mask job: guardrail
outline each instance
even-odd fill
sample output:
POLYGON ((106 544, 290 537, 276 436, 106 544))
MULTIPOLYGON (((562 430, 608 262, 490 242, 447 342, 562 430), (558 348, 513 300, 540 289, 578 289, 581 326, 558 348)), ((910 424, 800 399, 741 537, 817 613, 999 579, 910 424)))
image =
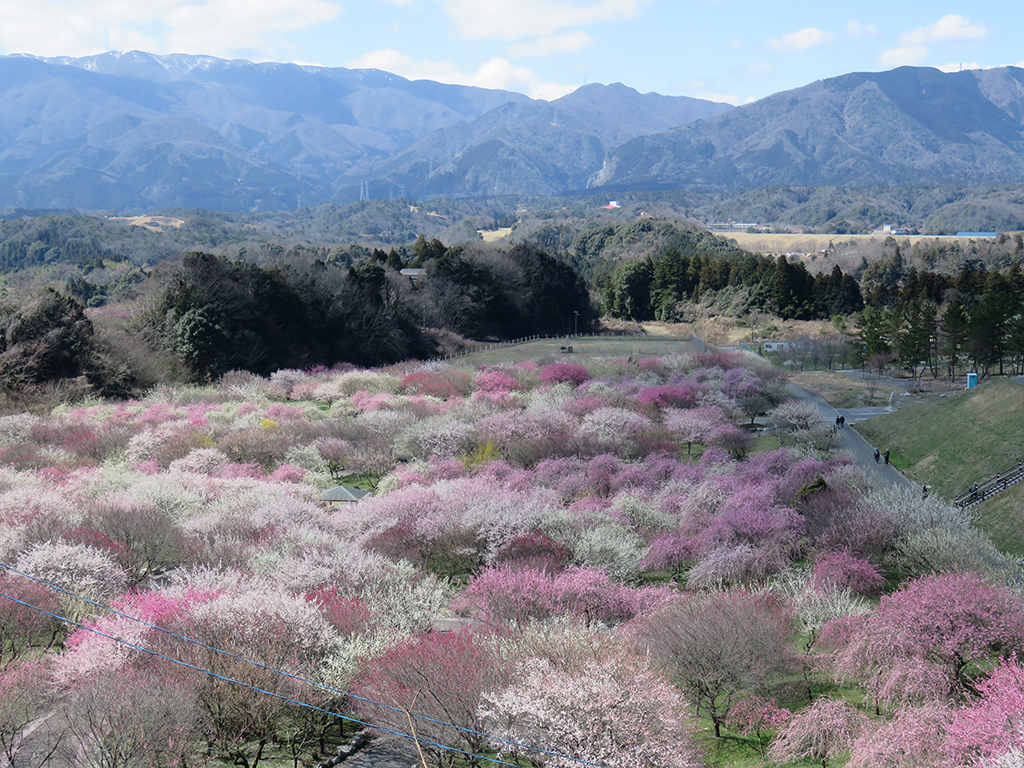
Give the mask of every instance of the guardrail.
POLYGON ((967 508, 986 500, 1024 479, 1024 462, 1020 462, 1010 469, 975 484, 970 490, 956 497, 953 501, 954 505, 963 508, 967 508))

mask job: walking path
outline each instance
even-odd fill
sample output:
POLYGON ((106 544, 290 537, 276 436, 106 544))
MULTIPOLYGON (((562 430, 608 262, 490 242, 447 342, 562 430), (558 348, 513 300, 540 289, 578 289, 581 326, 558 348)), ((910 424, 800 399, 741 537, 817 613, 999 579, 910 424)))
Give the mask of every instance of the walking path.
POLYGON ((397 737, 382 737, 375 740, 366 748, 340 764, 346 768, 417 768, 420 764, 416 746, 411 740, 397 737))
MULTIPOLYGON (((853 429, 845 428, 838 431, 840 442, 840 451, 850 454, 854 461, 865 470, 869 477, 910 488, 918 488, 918 486, 902 475, 893 465, 875 461, 873 447, 853 429)), ((789 389, 793 396, 815 405, 822 416, 829 423, 834 423, 837 416, 845 415, 847 426, 887 412, 886 408, 835 409, 819 394, 795 384, 790 384, 789 389)))

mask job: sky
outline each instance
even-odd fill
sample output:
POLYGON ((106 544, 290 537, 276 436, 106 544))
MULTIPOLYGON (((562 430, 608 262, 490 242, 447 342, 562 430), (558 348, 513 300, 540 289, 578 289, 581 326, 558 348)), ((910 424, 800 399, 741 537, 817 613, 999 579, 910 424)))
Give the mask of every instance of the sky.
POLYGON ((1024 4, 1017 0, 909 3, 862 0, 857 3, 773 3, 756 0, 144 0, 0 0, 0 53, 80 57, 108 51, 138 50, 158 54, 182 53, 349 68, 378 68, 405 77, 517 91, 539 99, 555 99, 586 83, 622 83, 639 91, 741 104, 818 80, 854 71, 881 71, 903 65, 930 66, 950 71, 1024 64, 1024 4))

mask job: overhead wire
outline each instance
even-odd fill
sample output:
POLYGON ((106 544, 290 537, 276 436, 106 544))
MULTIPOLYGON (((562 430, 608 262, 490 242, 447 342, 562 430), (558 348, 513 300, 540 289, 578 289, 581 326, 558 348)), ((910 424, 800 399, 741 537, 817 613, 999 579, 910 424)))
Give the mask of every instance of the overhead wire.
MULTIPOLYGON (((602 764, 503 738, 409 711, 332 687, 244 657, 154 624, 73 592, 0 562, 0 568, 108 612, 198 647, 322 690, 413 717, 425 722, 443 726, 464 733, 483 737, 494 742, 597 768, 608 768, 602 764)), ((295 700, 281 694, 265 690, 169 656, 147 647, 135 644, 68 617, 62 616, 9 595, 0 592, 1 597, 125 646, 209 676, 316 711, 401 737, 416 740, 415 736, 370 723, 307 703, 295 700)), ((516 766, 498 759, 471 753, 456 747, 419 739, 424 744, 502 765, 516 766)))
POLYGON ((519 767, 514 764, 495 758, 468 752, 459 748, 434 742, 370 723, 274 692, 261 688, 166 655, 159 652, 116 637, 74 620, 46 610, 0 592, 0 597, 38 611, 43 614, 69 623, 80 628, 125 646, 220 680, 266 695, 273 697, 294 705, 333 716, 394 735, 410 739, 417 740, 421 743, 501 765, 519 767))

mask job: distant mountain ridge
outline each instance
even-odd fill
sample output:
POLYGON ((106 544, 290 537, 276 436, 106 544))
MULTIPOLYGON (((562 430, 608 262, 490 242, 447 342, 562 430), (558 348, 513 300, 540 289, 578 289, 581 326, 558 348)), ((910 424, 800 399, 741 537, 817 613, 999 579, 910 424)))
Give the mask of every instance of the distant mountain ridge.
POLYGON ((817 82, 739 107, 683 97, 642 94, 621 84, 585 86, 554 102, 538 101, 514 92, 409 80, 386 72, 129 52, 78 58, 0 57, 0 209, 33 208, 140 211, 171 207, 242 211, 291 210, 308 205, 386 198, 548 196, 605 188, 610 196, 632 189, 738 190, 771 186, 1012 185, 1024 179, 1024 70, 1012 67, 952 73, 910 66, 879 73, 853 73, 817 82))
POLYGON ((561 192, 586 186, 587 178, 602 167, 606 153, 622 142, 728 109, 728 105, 681 97, 640 94, 623 86, 589 85, 556 102, 535 101, 514 92, 409 80, 385 72, 217 59, 213 57, 129 52, 74 58, 0 57, 0 207, 142 210, 168 206, 239 210, 285 210, 321 202, 344 202, 366 196, 450 194, 456 196, 561 192))
POLYGON ((656 135, 633 139, 614 150, 593 183, 629 187, 694 187, 747 188, 777 185, 828 185, 999 184, 1020 182, 1024 174, 1024 70, 1014 67, 946 73, 930 68, 903 67, 883 73, 850 73, 770 96, 757 102, 656 135))

